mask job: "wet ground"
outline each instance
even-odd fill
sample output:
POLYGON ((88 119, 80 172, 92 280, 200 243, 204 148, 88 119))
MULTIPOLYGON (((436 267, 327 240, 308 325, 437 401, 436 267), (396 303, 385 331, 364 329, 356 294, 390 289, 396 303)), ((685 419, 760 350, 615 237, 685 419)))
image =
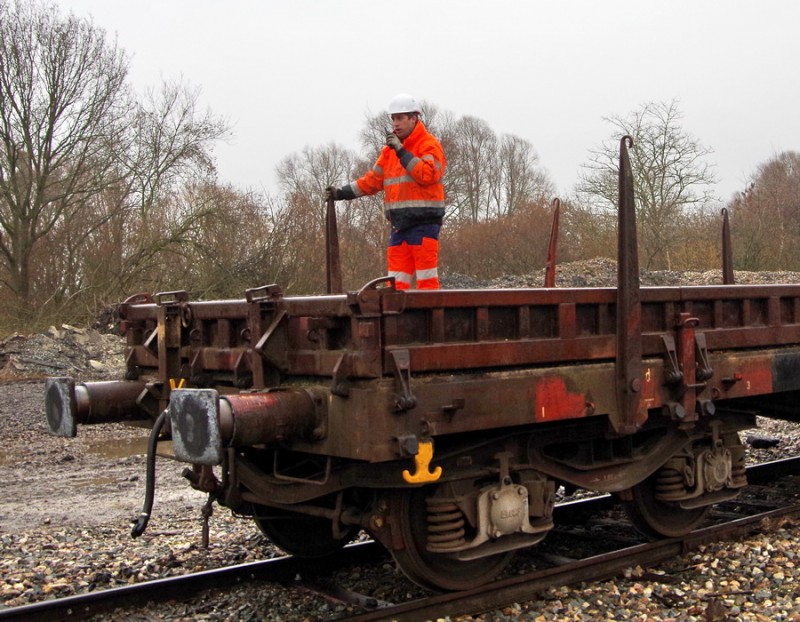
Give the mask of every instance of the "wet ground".
MULTIPOLYGON (((141 511, 145 489, 145 459, 149 430, 120 424, 80 427, 76 439, 54 437, 49 433, 44 412, 44 382, 19 382, 0 384, 0 443, 3 448, 0 460, 0 531, 12 532, 25 530, 37 525, 54 524, 89 526, 116 521, 128 522, 141 511)), ((180 475, 183 465, 160 459, 157 463, 156 511, 164 505, 202 503, 204 495, 189 488, 188 483, 180 475)))

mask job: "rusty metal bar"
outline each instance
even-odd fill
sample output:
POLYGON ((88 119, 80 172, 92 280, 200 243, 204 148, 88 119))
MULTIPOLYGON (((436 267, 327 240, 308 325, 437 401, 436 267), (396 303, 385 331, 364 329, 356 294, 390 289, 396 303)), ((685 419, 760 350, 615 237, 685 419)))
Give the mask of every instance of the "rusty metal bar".
POLYGON ((127 421, 149 420, 148 412, 138 406, 137 400, 145 388, 145 383, 136 381, 110 381, 77 383, 71 378, 48 378, 46 383, 45 408, 49 427, 52 434, 64 437, 76 437, 78 424, 96 424, 127 421))
POLYGON ((550 237, 549 241, 544 285, 547 289, 555 287, 555 279, 557 263, 557 247, 559 226, 560 208, 561 203, 559 198, 554 198, 552 202, 553 208, 553 212, 550 237))
POLYGON ((199 464, 216 465, 222 462, 224 448, 296 441, 300 439, 321 439, 325 434, 326 399, 322 391, 300 389, 226 395, 222 396, 214 389, 177 389, 172 392, 169 407, 169 415, 175 453, 179 460, 199 464))
POLYGON ((729 285, 735 283, 733 267, 732 252, 732 247, 728 211, 726 207, 721 210, 723 216, 722 239, 722 261, 723 265, 722 270, 723 280, 723 284, 729 285))
POLYGON ((633 176, 627 146, 633 147, 633 138, 625 135, 620 141, 620 153, 618 187, 618 283, 616 325, 616 385, 618 413, 611 421, 615 431, 621 434, 634 433, 647 417, 647 412, 641 407, 642 369, 642 317, 633 176))
POLYGON ((337 222, 335 206, 335 202, 332 198, 327 200, 326 211, 326 252, 327 274, 327 293, 331 294, 338 293, 342 293, 343 289, 340 260, 339 245, 337 222))
MULTIPOLYGON (((408 349, 415 373, 463 369, 568 363, 572 361, 615 360, 617 336, 615 303, 619 292, 613 288, 538 288, 534 289, 421 291, 401 294, 387 288, 367 288, 358 294, 275 298, 269 311, 259 308, 265 301, 200 301, 191 303, 192 326, 183 330, 180 367, 190 372, 187 381, 196 376, 206 386, 229 384, 265 359, 255 348, 275 319, 284 318, 270 331, 277 332, 269 354, 275 365, 290 375, 331 376, 346 352, 348 377, 377 378, 389 369, 390 349, 408 349), (228 325, 225 344, 212 338, 219 330, 218 323, 228 325)), ((642 358, 663 356, 660 334, 674 330, 676 316, 685 310, 699 319, 710 348, 767 347, 800 342, 800 286, 790 284, 640 288, 642 358)), ((158 375, 158 361, 146 329, 130 334, 126 354, 129 367, 138 371, 141 378, 158 375)), ((158 307, 146 305, 146 314, 132 311, 130 315, 155 318, 158 307)), ((173 376, 157 376, 166 386, 173 376)), ((264 388, 264 379, 260 379, 253 388, 264 388)))

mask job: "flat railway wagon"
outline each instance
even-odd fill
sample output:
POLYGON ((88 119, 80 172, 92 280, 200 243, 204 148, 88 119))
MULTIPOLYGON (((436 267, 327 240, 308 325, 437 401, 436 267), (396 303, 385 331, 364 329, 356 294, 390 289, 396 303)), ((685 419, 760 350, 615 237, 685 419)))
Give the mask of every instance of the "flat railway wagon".
MULTIPOLYGON (((700 524, 712 504, 734 497, 747 482, 739 431, 756 427, 756 415, 797 419, 800 384, 800 285, 735 285, 729 276, 718 286, 640 288, 627 136, 620 143, 618 287, 397 291, 391 278, 379 278, 356 291, 315 296, 286 296, 276 284, 250 289, 242 300, 194 301, 183 291, 133 296, 118 308, 127 339, 125 379, 82 383, 66 377, 47 380, 46 413, 52 434, 74 436, 79 425, 126 421, 151 426, 146 506, 133 528, 134 537, 144 532, 152 505, 156 448, 189 465, 184 472, 191 485, 236 513, 249 517, 277 547, 299 556, 333 555, 362 529, 387 548, 409 578, 431 589, 460 591, 495 579, 518 549, 537 544, 553 526, 553 508, 559 487, 615 494, 638 529, 656 538, 680 535, 700 524)), ((329 240, 328 287, 336 281, 338 247, 329 240)))

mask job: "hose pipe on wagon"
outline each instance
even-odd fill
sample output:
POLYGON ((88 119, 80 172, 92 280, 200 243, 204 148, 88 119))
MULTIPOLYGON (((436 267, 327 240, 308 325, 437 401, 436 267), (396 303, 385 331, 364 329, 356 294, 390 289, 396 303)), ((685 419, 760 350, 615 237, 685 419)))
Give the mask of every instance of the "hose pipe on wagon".
POLYGON ((155 480, 155 466, 158 438, 168 416, 168 411, 164 410, 155 421, 149 438, 146 468, 146 481, 145 498, 142 511, 137 518, 132 521, 133 525, 131 532, 131 537, 135 538, 141 535, 145 530, 148 524, 152 509, 154 500, 155 480))

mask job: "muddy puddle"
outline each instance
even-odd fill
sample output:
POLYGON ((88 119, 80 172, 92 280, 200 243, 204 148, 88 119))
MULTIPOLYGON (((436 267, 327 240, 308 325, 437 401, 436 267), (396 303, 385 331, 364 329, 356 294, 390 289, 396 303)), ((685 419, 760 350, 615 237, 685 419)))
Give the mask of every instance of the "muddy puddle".
POLYGON ((93 454, 102 456, 106 458, 113 459, 122 458, 134 455, 147 455, 148 437, 140 437, 142 438, 122 439, 113 439, 93 442, 89 444, 88 451, 93 454))

